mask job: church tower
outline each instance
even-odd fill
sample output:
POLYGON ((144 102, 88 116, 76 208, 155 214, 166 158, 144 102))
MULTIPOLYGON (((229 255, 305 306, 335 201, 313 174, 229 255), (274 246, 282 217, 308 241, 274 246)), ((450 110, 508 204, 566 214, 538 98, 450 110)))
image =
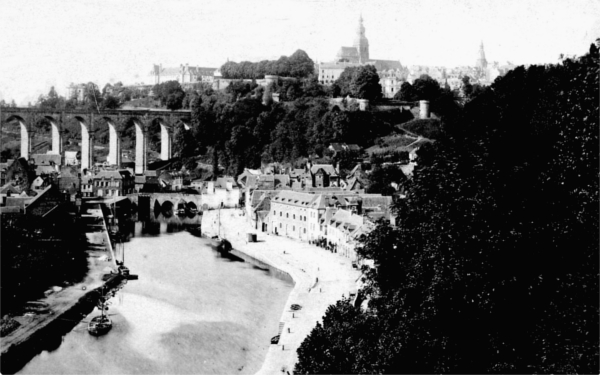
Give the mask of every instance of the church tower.
POLYGON ((362 13, 359 19, 359 22, 356 35, 354 42, 354 46, 358 52, 359 58, 359 63, 366 63, 369 59, 369 46, 367 38, 365 36, 365 29, 363 25, 362 13))
POLYGON ((479 52, 479 56, 476 63, 476 67, 481 69, 485 69, 487 66, 487 61, 485 57, 483 42, 481 42, 479 52))

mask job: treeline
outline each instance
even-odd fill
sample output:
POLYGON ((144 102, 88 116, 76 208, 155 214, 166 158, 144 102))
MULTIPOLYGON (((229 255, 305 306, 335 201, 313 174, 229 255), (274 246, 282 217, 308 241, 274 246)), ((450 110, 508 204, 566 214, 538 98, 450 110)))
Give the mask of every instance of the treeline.
POLYGON ((275 75, 285 77, 289 77, 304 78, 314 74, 314 62, 310 58, 305 51, 299 49, 288 57, 282 56, 277 60, 265 60, 255 63, 247 61, 243 61, 239 63, 233 62, 228 62, 221 66, 220 70, 223 78, 236 79, 263 79, 265 75, 275 75))
POLYGON ((321 324, 317 325, 299 348, 295 373, 597 373, 599 366, 599 223, 599 53, 593 44, 588 54, 556 65, 519 67, 498 80, 454 116, 443 118, 442 134, 435 143, 422 146, 413 178, 403 183, 407 199, 398 200, 395 207, 398 216, 397 227, 381 224, 360 242, 359 257, 374 260, 375 268, 362 267, 366 287, 360 293, 369 300, 368 306, 355 307, 346 299, 329 308, 321 324))

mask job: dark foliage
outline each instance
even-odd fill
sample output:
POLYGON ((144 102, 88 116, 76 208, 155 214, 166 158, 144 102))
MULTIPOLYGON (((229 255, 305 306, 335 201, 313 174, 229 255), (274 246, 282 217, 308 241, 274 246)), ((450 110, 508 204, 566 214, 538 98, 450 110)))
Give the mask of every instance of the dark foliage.
POLYGON ((1 272, 2 282, 2 289, 1 298, 3 315, 20 307, 23 302, 43 296, 43 292, 52 286, 79 282, 87 273, 88 268, 85 236, 75 234, 83 231, 73 231, 74 225, 71 217, 67 215, 58 219, 52 220, 23 216, 12 219, 3 217, 1 242, 2 252, 1 272))
POLYGON ((317 326, 299 349, 298 373, 598 373, 599 313, 598 195, 599 67, 598 49, 592 45, 589 54, 577 59, 567 59, 559 65, 520 67, 507 74, 466 105, 460 116, 447 121, 443 136, 434 143, 422 146, 413 178, 405 183, 407 199, 397 200, 398 228, 382 224, 363 240, 358 252, 362 257, 374 260, 375 268, 363 268, 367 287, 363 290, 370 299, 367 311, 358 311, 340 302, 328 310, 328 324, 317 326))
POLYGON ((275 75, 285 77, 306 78, 314 73, 314 63, 306 53, 302 50, 298 50, 288 57, 282 56, 280 59, 271 61, 265 60, 255 63, 247 61, 243 61, 239 63, 233 62, 228 62, 221 66, 221 71, 223 78, 236 79, 263 79, 265 75, 275 75))

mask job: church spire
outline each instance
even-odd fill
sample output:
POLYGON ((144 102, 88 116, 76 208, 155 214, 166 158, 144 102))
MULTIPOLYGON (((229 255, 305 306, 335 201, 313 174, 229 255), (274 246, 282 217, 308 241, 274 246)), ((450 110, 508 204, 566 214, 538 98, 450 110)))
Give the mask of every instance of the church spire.
POLYGON ((487 61, 485 57, 485 55, 483 42, 482 40, 480 46, 479 51, 479 55, 476 64, 477 67, 483 69, 487 67, 487 61))
POLYGON ((359 21, 355 39, 354 43, 354 47, 356 48, 358 55, 360 63, 366 63, 369 59, 369 48, 368 41, 365 35, 365 29, 363 25, 363 18, 361 13, 359 17, 359 21))

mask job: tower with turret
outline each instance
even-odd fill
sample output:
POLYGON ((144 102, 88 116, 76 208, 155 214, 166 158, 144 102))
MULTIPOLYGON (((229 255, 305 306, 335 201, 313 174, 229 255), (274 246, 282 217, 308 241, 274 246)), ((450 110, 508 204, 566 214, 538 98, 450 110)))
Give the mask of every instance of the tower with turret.
POLYGON ((369 46, 368 41, 365 35, 365 29, 363 25, 363 19, 361 14, 359 19, 359 23, 357 29, 356 36, 354 42, 354 46, 358 52, 359 58, 359 63, 366 63, 369 59, 369 46))

